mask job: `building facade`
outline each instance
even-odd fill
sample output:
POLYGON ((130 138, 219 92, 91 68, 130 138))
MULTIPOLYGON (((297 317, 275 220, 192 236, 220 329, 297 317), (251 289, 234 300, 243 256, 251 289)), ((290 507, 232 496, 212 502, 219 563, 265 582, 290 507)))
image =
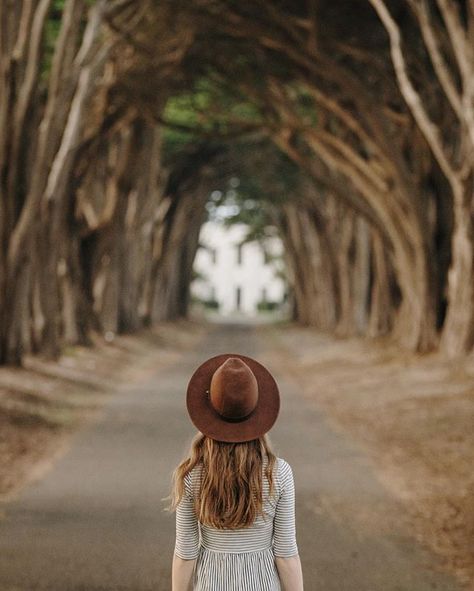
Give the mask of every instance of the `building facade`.
POLYGON ((209 221, 202 226, 200 237, 200 247, 197 252, 194 267, 196 277, 191 285, 192 296, 204 302, 215 302, 219 313, 225 316, 236 314, 255 316, 262 310, 283 303, 285 299, 286 287, 282 257, 282 243, 278 237, 267 238, 262 245, 258 241, 243 243, 249 228, 244 224, 238 224, 227 227, 217 221, 209 221))

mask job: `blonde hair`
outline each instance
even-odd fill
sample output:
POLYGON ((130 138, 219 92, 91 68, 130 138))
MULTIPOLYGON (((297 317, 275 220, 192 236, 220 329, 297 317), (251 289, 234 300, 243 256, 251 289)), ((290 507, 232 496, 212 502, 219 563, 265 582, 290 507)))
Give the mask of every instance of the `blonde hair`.
POLYGON ((199 493, 193 497, 196 515, 201 523, 219 529, 233 529, 251 526, 258 514, 263 514, 263 494, 262 471, 263 460, 265 454, 268 460, 265 471, 269 486, 269 496, 274 492, 273 468, 276 462, 276 458, 267 435, 247 442, 232 443, 217 441, 199 433, 194 437, 188 456, 173 470, 171 495, 164 499, 172 499, 167 511, 175 511, 184 493, 184 478, 199 463, 202 467, 199 493))

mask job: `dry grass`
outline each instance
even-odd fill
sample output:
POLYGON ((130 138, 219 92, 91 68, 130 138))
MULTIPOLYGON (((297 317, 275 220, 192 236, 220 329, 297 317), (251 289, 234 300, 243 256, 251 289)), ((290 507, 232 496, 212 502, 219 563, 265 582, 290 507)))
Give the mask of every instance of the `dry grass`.
POLYGON ((176 323, 164 323, 132 336, 118 336, 111 344, 97 339, 94 347, 69 347, 57 362, 50 361, 31 356, 26 359, 23 368, 0 367, 0 500, 9 500, 27 483, 41 476, 67 448, 71 441, 71 437, 81 425, 97 416, 104 402, 124 384, 136 383, 146 378, 152 372, 178 359, 181 351, 193 345, 201 338, 204 328, 199 323, 180 322, 176 323))
POLYGON ((305 395, 323 408, 335 427, 350 433, 374 458, 379 469, 379 478, 390 491, 403 502, 415 536, 422 543, 437 552, 444 567, 457 575, 467 588, 474 589, 474 361, 470 356, 462 365, 449 363, 437 354, 422 356, 402 353, 385 341, 369 342, 362 339, 339 340, 301 327, 290 326, 263 330, 281 356, 280 361, 300 384, 305 395))

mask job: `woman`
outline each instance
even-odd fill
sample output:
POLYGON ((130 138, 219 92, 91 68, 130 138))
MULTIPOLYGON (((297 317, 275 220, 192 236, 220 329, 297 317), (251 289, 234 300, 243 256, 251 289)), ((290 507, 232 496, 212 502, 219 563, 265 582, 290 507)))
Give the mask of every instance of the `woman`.
POLYGON ((189 456, 174 470, 171 509, 176 511, 176 538, 172 568, 172 591, 278 591, 303 591, 303 578, 296 540, 294 482, 291 466, 282 458, 276 457, 271 449, 267 434, 279 414, 280 398, 276 382, 266 368, 252 358, 235 354, 225 354, 208 359, 194 373, 187 388, 187 407, 191 420, 200 432, 194 437, 189 456))

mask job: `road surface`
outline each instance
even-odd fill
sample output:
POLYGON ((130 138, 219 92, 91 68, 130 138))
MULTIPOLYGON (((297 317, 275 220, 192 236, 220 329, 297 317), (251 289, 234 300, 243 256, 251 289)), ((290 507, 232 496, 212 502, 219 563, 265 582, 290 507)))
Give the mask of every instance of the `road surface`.
MULTIPOLYGON (((207 357, 224 352, 236 352, 257 357, 265 355, 264 344, 250 325, 215 325, 195 350, 184 352, 178 362, 152 374, 141 384, 122 388, 109 402, 99 419, 74 436, 71 448, 40 481, 29 486, 17 500, 8 505, 0 522, 0 591, 170 591, 170 570, 174 541, 174 515, 163 510, 173 468, 181 458, 195 432, 186 412, 184 395, 187 381, 196 367, 207 357)), ((376 478, 370 461, 356 445, 328 425, 317 407, 301 397, 296 386, 281 367, 270 367, 281 388, 281 412, 269 436, 278 454, 292 464, 296 486, 297 539, 302 560, 306 591, 456 591, 460 588, 452 578, 436 571, 437 559, 420 548, 397 523, 397 506, 376 478)))

